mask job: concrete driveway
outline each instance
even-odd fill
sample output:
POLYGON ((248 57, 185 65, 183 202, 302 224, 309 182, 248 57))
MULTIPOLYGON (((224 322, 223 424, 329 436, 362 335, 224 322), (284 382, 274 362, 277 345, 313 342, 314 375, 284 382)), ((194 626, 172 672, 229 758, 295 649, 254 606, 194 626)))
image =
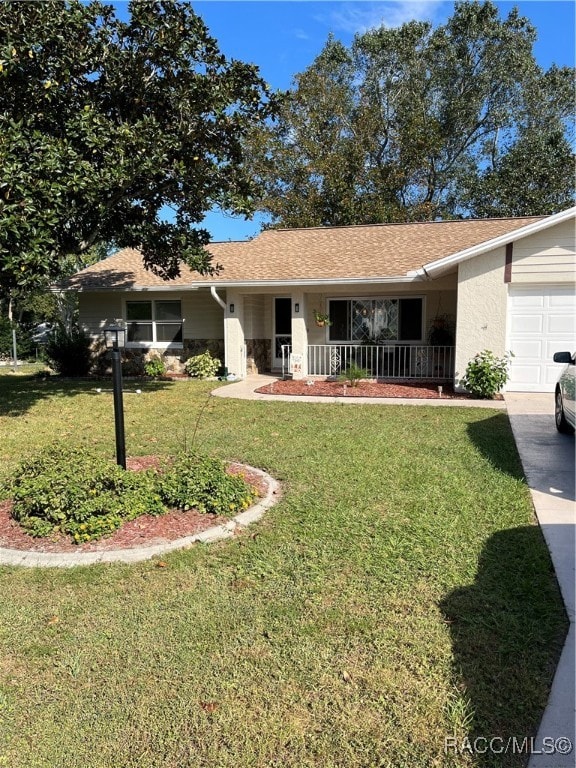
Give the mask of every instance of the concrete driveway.
POLYGON ((558 434, 554 421, 554 398, 552 394, 506 393, 505 400, 516 443, 531 492, 536 514, 550 553, 570 623, 569 633, 556 671, 550 696, 534 746, 528 768, 574 768, 576 764, 576 676, 575 653, 576 644, 575 619, 576 615, 575 594, 576 573, 575 568, 576 538, 575 487, 575 436, 558 434), (571 743, 572 747, 565 755, 561 750, 567 750, 571 743))

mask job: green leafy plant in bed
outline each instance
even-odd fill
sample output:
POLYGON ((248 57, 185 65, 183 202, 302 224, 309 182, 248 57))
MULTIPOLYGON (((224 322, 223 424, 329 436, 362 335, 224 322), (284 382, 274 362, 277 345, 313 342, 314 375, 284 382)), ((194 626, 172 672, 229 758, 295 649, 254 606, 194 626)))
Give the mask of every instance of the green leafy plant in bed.
POLYGON ((167 469, 160 477, 160 486, 162 498, 168 506, 186 510, 194 508, 201 512, 231 516, 251 505, 256 493, 249 488, 241 476, 228 474, 222 462, 214 458, 184 453, 168 464, 167 469))
POLYGON ((92 452, 67 447, 55 446, 40 456, 23 462, 6 489, 13 499, 12 515, 31 536, 44 537, 59 533, 67 534, 78 544, 100 538, 118 529, 124 522, 145 514, 160 515, 172 508, 186 510, 194 508, 201 512, 225 515, 232 515, 249 506, 255 495, 241 477, 228 475, 222 462, 213 459, 186 454, 166 463, 162 471, 150 470, 130 472, 92 452))

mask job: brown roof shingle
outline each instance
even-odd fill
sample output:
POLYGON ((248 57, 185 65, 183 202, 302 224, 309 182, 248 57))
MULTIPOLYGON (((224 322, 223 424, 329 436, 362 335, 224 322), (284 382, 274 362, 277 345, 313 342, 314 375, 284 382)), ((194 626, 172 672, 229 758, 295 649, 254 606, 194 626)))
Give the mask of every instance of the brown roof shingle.
POLYGON ((126 248, 70 277, 66 287, 74 290, 160 288, 181 287, 203 284, 243 284, 284 281, 294 283, 301 281, 356 279, 383 279, 404 276, 426 264, 537 222, 545 217, 472 220, 296 229, 266 230, 250 241, 214 243, 208 247, 215 263, 221 264, 223 268, 217 276, 203 276, 182 265, 181 276, 168 282, 145 269, 138 251, 126 248))

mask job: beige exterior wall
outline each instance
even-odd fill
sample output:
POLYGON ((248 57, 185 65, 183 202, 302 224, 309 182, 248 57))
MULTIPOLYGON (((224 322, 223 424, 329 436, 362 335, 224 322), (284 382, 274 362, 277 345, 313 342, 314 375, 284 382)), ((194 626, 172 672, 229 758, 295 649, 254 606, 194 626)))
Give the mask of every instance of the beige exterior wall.
POLYGON ((576 234, 573 221, 565 221, 551 228, 522 239, 515 242, 512 254, 512 283, 519 284, 542 283, 553 283, 562 284, 574 282, 576 278, 576 234))
POLYGON ((507 307, 507 285, 504 281, 505 248, 502 247, 461 263, 458 270, 458 289, 455 372, 455 385, 459 386, 469 361, 477 353, 487 349, 499 356, 505 354, 507 307))
POLYGON ((250 295, 244 295, 244 317, 245 321, 244 328, 245 337, 248 339, 258 339, 265 338, 266 331, 265 326, 265 297, 262 295, 250 295))
POLYGON ((103 337, 103 329, 108 326, 119 324, 122 320, 122 295, 117 293, 79 293, 79 322, 82 328, 93 338, 103 337))
MULTIPOLYGON (((223 327, 224 311, 208 291, 194 291, 181 295, 183 320, 183 339, 223 339, 223 327)), ((219 296, 226 302, 226 291, 218 291, 219 296)))
POLYGON ((306 293, 306 322, 308 330, 308 343, 312 345, 329 344, 329 331, 328 327, 318 328, 314 319, 314 310, 324 313, 328 313, 329 300, 334 298, 391 297, 422 297, 424 301, 424 316, 423 341, 425 341, 435 315, 451 315, 455 317, 457 309, 456 274, 429 282, 418 282, 407 284, 394 284, 384 287, 357 286, 339 287, 328 289, 321 293, 306 293))
POLYGON ((563 284, 574 282, 576 278, 576 237, 574 221, 566 221, 553 227, 542 231, 514 243, 513 248, 511 281, 515 284, 550 283, 563 284))
MULTIPOLYGON (((111 293, 99 292, 79 294, 79 314, 80 324, 92 337, 102 336, 104 327, 124 322, 126 301, 149 300, 178 300, 182 301, 183 339, 221 339, 223 335, 223 311, 207 290, 186 292, 135 292, 111 293)), ((218 293, 225 301, 226 295, 223 290, 218 293)))

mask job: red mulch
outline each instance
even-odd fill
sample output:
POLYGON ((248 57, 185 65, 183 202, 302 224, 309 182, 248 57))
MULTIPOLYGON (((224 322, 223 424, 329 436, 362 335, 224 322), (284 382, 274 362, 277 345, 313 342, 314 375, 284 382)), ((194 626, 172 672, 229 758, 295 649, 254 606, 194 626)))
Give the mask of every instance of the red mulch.
POLYGON ((301 380, 279 380, 255 390, 261 394, 334 397, 408 398, 431 399, 471 399, 468 394, 455 393, 452 384, 443 383, 441 397, 438 390, 439 384, 428 382, 415 383, 379 382, 368 380, 361 380, 355 388, 340 381, 331 381, 320 379, 305 379, 301 380), (308 385, 307 381, 314 382, 308 385))
MULTIPOLYGON (((30 537, 10 515, 12 501, 0 501, 0 547, 38 552, 91 552, 118 549, 127 549, 140 546, 150 546, 164 543, 199 533, 213 526, 227 522, 229 518, 202 513, 195 510, 181 511, 171 511, 159 516, 143 515, 122 525, 117 531, 97 541, 75 544, 70 537, 60 534, 47 538, 30 537)), ((255 488, 260 496, 265 495, 267 487, 262 477, 241 464, 233 463, 228 466, 228 472, 235 474, 242 474, 247 483, 255 488)), ((136 471, 159 466, 160 458, 156 456, 144 456, 127 460, 127 469, 136 471)))

